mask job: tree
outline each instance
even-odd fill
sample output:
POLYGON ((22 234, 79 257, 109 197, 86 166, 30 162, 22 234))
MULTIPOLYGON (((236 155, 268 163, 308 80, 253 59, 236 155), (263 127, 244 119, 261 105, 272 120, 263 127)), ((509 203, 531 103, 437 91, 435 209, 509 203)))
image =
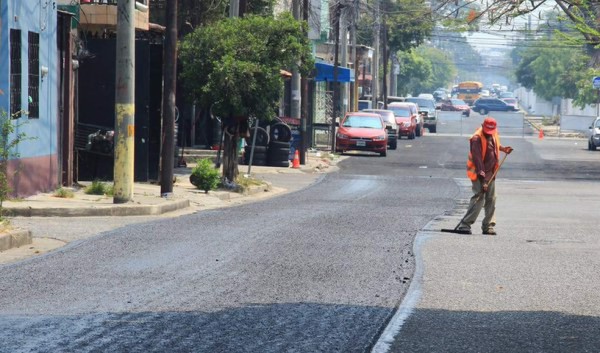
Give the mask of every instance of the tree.
POLYGON ((280 69, 299 65, 302 72, 306 74, 313 65, 311 52, 308 40, 303 34, 303 27, 307 24, 296 20, 287 12, 277 18, 254 16, 226 19, 209 26, 198 28, 184 39, 181 46, 182 74, 186 86, 196 101, 203 107, 211 107, 214 114, 222 118, 224 135, 223 177, 231 182, 236 180, 238 173, 238 139, 249 134, 248 125, 248 118, 269 119, 274 116, 283 85, 280 69))
POLYGON ((411 50, 406 52, 400 52, 398 56, 399 60, 401 63, 400 68, 400 72, 398 76, 398 94, 405 96, 410 94, 422 92, 423 86, 420 84, 430 78, 432 72, 431 63, 421 56, 414 50, 411 50))

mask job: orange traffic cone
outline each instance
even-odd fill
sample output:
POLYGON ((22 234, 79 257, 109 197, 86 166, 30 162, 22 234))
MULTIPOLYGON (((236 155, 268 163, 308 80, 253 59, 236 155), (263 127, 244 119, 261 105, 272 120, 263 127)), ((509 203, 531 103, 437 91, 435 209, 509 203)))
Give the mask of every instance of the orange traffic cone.
POLYGON ((544 134, 543 129, 540 128, 539 133, 539 139, 543 139, 544 138, 544 134))
POLYGON ((296 148, 294 155, 292 168, 299 169, 300 167, 299 151, 296 148))

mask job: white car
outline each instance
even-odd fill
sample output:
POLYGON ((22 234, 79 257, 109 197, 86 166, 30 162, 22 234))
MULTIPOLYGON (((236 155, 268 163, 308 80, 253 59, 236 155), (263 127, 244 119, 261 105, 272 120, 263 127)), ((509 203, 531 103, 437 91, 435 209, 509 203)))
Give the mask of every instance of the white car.
POLYGON ((593 123, 589 128, 588 150, 596 150, 600 145, 600 117, 599 117, 595 119, 593 123))
POLYGON ((420 93, 418 96, 418 98, 423 98, 435 100, 434 96, 433 95, 433 94, 424 93, 420 93))

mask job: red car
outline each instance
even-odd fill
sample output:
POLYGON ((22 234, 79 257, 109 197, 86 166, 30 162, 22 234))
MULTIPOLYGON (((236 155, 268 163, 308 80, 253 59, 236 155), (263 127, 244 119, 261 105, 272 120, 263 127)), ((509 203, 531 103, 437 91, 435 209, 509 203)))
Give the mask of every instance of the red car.
POLYGON ((385 123, 379 114, 360 112, 348 112, 340 123, 336 136, 336 152, 343 153, 350 150, 367 151, 379 153, 381 157, 387 155, 388 136, 385 123))
POLYGON ((513 106, 516 109, 514 110, 518 110, 518 103, 516 98, 502 98, 500 99, 509 105, 513 106))
POLYGON ((394 112, 396 122, 398 126, 398 140, 403 136, 407 136, 408 139, 414 139, 416 135, 417 127, 418 111, 416 105, 413 103, 394 103, 388 105, 388 109, 394 112))
POLYGON ((449 100, 444 100, 440 105, 440 110, 445 111, 462 111, 462 115, 464 115, 468 117, 470 116, 471 109, 467 103, 460 99, 447 99, 449 100))

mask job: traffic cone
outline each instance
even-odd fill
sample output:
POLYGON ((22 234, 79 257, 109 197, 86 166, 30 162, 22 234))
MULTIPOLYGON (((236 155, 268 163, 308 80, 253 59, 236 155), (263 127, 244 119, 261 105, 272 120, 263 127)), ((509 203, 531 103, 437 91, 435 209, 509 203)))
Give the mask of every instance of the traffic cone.
POLYGON ((292 168, 299 169, 300 167, 299 151, 296 148, 294 155, 292 168))
POLYGON ((544 134, 543 129, 540 128, 539 131, 539 139, 543 139, 544 138, 544 134))

